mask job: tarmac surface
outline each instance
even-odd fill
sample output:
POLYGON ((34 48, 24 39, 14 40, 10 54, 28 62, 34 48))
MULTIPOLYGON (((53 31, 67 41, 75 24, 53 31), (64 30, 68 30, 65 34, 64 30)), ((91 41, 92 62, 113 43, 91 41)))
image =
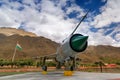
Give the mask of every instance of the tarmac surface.
POLYGON ((18 74, 14 75, 4 76, 0 77, 0 80, 120 80, 120 73, 94 73, 90 72, 92 73, 86 72, 76 72, 78 71, 74 72, 75 73, 71 76, 65 76, 63 75, 63 71, 56 71, 54 72, 48 72, 48 74, 44 75, 41 74, 41 72, 31 72, 22 74, 18 74))

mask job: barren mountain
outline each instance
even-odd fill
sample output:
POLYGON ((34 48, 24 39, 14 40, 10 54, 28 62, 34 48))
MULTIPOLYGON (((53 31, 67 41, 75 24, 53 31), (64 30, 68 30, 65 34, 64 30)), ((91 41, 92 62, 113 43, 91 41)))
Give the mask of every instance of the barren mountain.
POLYGON ((56 48, 58 44, 46 38, 42 37, 38 37, 34 34, 29 32, 26 32, 22 30, 20 30, 9 28, 4 28, 4 29, 0 29, 0 58, 11 59, 13 55, 17 40, 23 49, 22 50, 22 51, 17 50, 16 55, 16 57, 14 58, 19 59, 26 58, 30 58, 42 55, 50 54, 51 53, 55 53, 56 49, 56 48), (5 34, 7 34, 8 32, 9 36, 5 34), (4 30, 4 32, 2 31, 4 30), (11 34, 12 33, 14 34, 11 34))
POLYGON ((26 36, 37 37, 36 34, 29 32, 24 31, 24 30, 12 28, 7 28, 4 27, 0 28, 0 33, 3 34, 7 36, 16 35, 17 34, 22 36, 26 36))
MULTIPOLYGON (((51 54, 56 52, 56 49, 58 45, 59 44, 52 41, 49 39, 42 37, 38 37, 34 34, 29 32, 26 32, 22 30, 19 30, 10 28, 6 28, 2 29, 1 27, 0 32, 0 59, 11 59, 13 55, 17 40, 18 42, 19 40, 19 43, 22 47, 23 48, 22 51, 17 50, 15 59, 17 59, 30 58, 39 56, 49 54, 51 54)), ((117 63, 115 62, 120 61, 120 47, 116 47, 108 46, 98 45, 100 46, 89 46, 86 51, 81 53, 79 56, 82 60, 84 62, 90 62, 101 61, 108 62, 112 63, 110 62, 117 63)))
POLYGON ((116 47, 104 45, 100 45, 96 46, 89 46, 84 53, 83 51, 81 55, 80 53, 80 59, 81 57, 82 61, 86 62, 90 62, 103 61, 109 63, 113 63, 120 62, 120 47, 116 47))

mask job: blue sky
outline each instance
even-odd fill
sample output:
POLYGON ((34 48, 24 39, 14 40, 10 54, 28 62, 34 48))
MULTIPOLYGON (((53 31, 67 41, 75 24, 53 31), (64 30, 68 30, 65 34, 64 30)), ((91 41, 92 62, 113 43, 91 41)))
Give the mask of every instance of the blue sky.
POLYGON ((83 16, 84 16, 87 11, 90 10, 89 15, 88 13, 87 17, 82 23, 76 32, 77 33, 79 33, 90 36, 89 37, 89 45, 108 45, 120 47, 120 9, 119 11, 120 4, 120 0, 0 0, 0 27, 10 27, 18 29, 23 29, 27 31, 35 33, 39 36, 43 36, 48 38, 54 41, 59 42, 60 42, 70 34, 79 22, 82 17, 83 16))

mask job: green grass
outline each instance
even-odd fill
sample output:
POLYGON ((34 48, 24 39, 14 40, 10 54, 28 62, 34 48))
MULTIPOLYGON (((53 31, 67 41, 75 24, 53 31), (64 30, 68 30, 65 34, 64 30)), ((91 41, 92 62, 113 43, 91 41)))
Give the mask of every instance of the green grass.
POLYGON ((26 72, 0 72, 0 77, 3 76, 5 76, 17 74, 22 74, 26 72))

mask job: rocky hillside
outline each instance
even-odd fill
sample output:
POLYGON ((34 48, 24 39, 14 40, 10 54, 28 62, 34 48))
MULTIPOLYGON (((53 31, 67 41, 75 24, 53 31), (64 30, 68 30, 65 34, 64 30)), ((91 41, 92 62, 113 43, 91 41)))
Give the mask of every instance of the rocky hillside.
MULTIPOLYGON (((15 58, 17 59, 30 58, 40 56, 42 55, 51 54, 56 52, 56 47, 57 49, 58 44, 54 42, 49 39, 42 37, 38 37, 34 34, 29 32, 26 32, 22 30, 20 30, 9 28, 0 28, 0 59, 11 59, 13 55, 14 50, 16 45, 16 42, 19 41, 19 43, 22 47, 23 49, 22 51, 18 51, 17 49, 16 56, 15 58)), ((100 60, 107 62, 113 62, 120 61, 120 47, 116 47, 108 46, 98 45, 100 46, 89 46, 86 51, 79 54, 80 59, 81 58, 83 62, 89 62, 102 61, 100 60)))
POLYGON ((37 37, 36 34, 29 32, 24 31, 24 30, 12 28, 7 28, 4 27, 0 28, 0 34, 5 34, 3 35, 9 36, 18 34, 19 35, 24 36, 37 37))
POLYGON ((98 46, 89 46, 86 50, 86 51, 81 54, 80 55, 80 59, 81 57, 82 61, 87 62, 91 62, 102 61, 110 63, 113 62, 111 63, 115 63, 119 61, 120 63, 120 47, 106 46, 108 45, 104 46, 106 45, 100 45, 98 46))
POLYGON ((19 43, 22 47, 23 49, 22 51, 18 51, 17 49, 16 55, 16 59, 29 58, 30 58, 42 55, 50 54, 55 52, 56 50, 56 48, 58 44, 50 40, 43 37, 38 37, 34 34, 29 32, 24 32, 26 31, 20 30, 7 28, 5 29, 4 27, 4 29, 0 29, 0 58, 9 59, 11 59, 13 55, 14 50, 16 45, 16 42, 19 41, 19 43), (9 34, 9 36, 5 34, 7 34, 8 32, 9 34), (10 35, 12 33, 14 34, 10 35), (4 30, 4 32, 2 31, 4 30))

